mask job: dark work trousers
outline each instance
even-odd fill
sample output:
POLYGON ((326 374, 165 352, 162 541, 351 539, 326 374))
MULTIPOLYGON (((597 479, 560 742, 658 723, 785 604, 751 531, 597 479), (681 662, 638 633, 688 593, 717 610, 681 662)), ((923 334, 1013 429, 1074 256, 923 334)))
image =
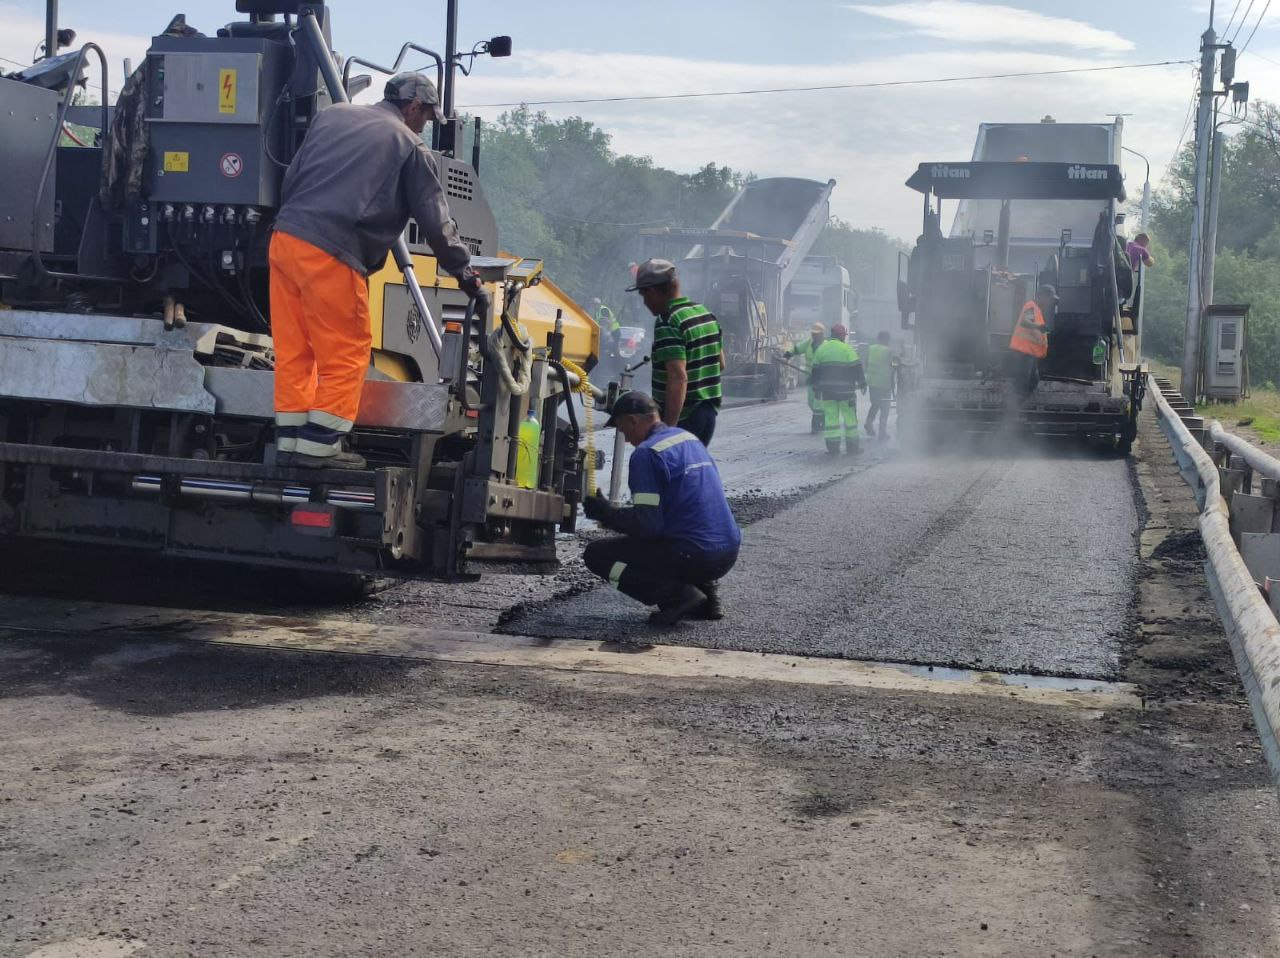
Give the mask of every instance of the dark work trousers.
POLYGON ((870 402, 865 425, 869 433, 878 428, 880 436, 884 437, 887 433, 887 426, 892 398, 892 391, 888 389, 881 389, 872 386, 869 390, 870 396, 870 402), (879 422, 877 427, 876 421, 878 416, 879 422))
POLYGON ((635 600, 647 605, 666 605, 678 598, 685 585, 699 585, 717 580, 729 572, 738 557, 738 547, 709 555, 689 553, 684 545, 665 539, 644 539, 628 536, 620 536, 593 541, 587 545, 583 556, 584 562, 589 570, 635 600))
POLYGON ((718 413, 717 407, 713 403, 704 401, 697 404, 687 418, 680 423, 680 427, 696 436, 704 446, 708 448, 714 434, 718 413))
POLYGON ((1006 362, 1007 374, 1015 389, 1017 397, 1022 398, 1028 396, 1036 390, 1039 382, 1039 359, 1016 350, 1010 350, 1006 362))

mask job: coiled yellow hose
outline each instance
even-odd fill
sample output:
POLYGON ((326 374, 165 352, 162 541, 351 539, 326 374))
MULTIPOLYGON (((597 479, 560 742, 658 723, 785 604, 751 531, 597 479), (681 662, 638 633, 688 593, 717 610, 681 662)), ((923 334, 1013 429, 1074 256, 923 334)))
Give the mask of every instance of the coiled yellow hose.
POLYGON ((584 424, 586 435, 586 451, 584 495, 591 495, 596 491, 595 472, 596 460, 594 430, 594 398, 587 372, 571 360, 563 359, 559 361, 564 368, 578 377, 579 382, 574 388, 574 392, 581 394, 584 410, 584 424))

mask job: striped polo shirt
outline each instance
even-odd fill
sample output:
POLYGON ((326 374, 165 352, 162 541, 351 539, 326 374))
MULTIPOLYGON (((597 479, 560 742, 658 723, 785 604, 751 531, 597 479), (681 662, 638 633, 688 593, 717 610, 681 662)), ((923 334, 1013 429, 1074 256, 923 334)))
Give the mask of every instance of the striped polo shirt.
POLYGON ((665 410, 667 380, 666 363, 673 360, 683 360, 686 364, 688 387, 679 421, 685 421, 700 402, 711 402, 719 409, 722 394, 720 356, 722 349, 721 331, 715 316, 702 305, 694 303, 684 296, 671 301, 655 321, 654 343, 651 355, 653 366, 652 375, 653 397, 661 410, 665 410))

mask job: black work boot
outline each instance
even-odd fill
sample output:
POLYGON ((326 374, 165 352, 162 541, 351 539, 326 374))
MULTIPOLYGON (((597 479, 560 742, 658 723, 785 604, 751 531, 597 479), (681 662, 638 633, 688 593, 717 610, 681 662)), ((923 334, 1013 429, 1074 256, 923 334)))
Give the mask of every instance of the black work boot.
POLYGON ((826 441, 827 454, 831 455, 839 455, 841 450, 839 441, 826 441))
POLYGON ((821 433, 824 428, 825 418, 823 413, 813 413, 811 417, 811 434, 814 435, 821 433))
POLYGON ((718 580, 705 583, 701 583, 698 587, 706 596, 706 600, 696 611, 696 618, 707 621, 718 621, 724 618, 724 611, 720 596, 718 580))
POLYGON ((852 456, 859 455, 861 451, 861 447, 857 439, 850 440, 846 440, 846 455, 852 456))
POLYGON ((290 464, 299 467, 314 469, 327 469, 360 471, 367 469, 367 462, 363 456, 346 450, 342 450, 331 456, 317 456, 301 453, 295 453, 290 464))
POLYGON ((685 585, 677 596, 665 603, 661 603, 658 609, 650 615, 649 620, 651 625, 666 626, 673 625, 692 613, 707 601, 707 596, 699 589, 691 585, 685 585))

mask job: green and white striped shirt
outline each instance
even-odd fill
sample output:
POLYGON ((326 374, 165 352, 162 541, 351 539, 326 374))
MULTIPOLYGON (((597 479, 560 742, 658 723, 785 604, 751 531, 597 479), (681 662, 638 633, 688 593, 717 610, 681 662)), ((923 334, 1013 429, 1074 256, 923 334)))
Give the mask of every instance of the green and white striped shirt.
POLYGON ((703 306, 692 302, 685 296, 670 302, 655 322, 654 343, 651 355, 653 364, 653 397, 660 409, 665 411, 667 381, 666 362, 682 359, 686 364, 688 386, 680 420, 685 421, 700 402, 710 402, 719 408, 722 395, 720 355, 722 351, 721 331, 715 316, 703 306))

